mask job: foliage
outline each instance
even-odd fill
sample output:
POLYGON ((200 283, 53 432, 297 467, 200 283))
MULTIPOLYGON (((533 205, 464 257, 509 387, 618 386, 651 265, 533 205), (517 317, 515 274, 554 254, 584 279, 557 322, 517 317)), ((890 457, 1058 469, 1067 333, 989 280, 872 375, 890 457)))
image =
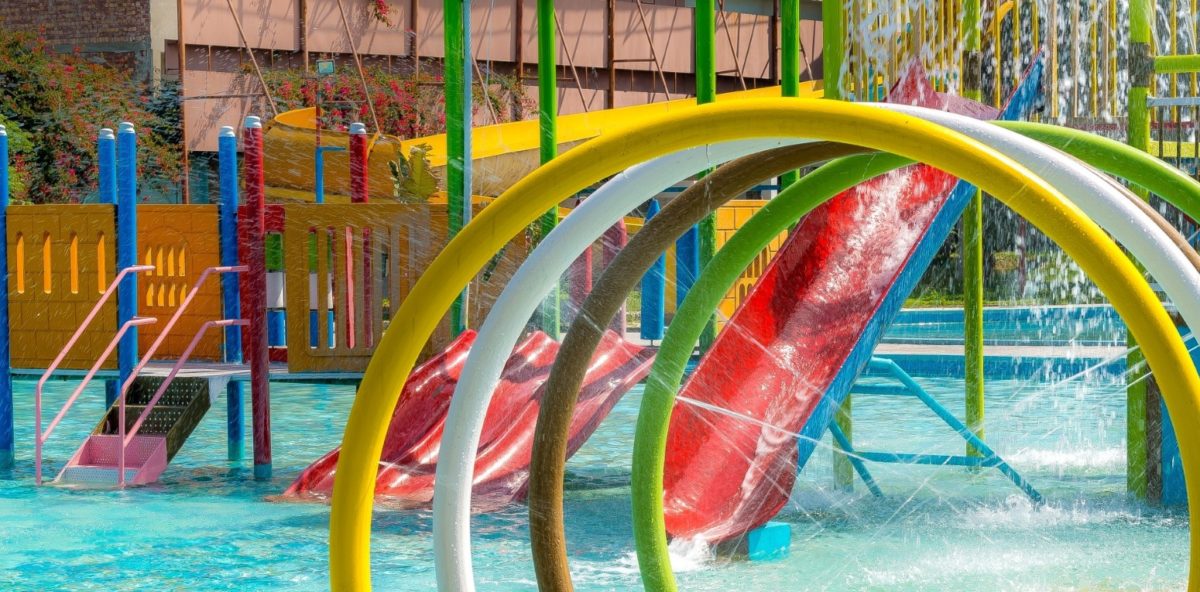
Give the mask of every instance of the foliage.
MULTIPOLYGON (((10 155, 20 155, 27 154, 32 151, 33 145, 30 136, 26 133, 13 121, 6 118, 0 112, 0 125, 5 126, 9 144, 10 155)), ((22 196, 26 194, 29 183, 28 172, 17 168, 16 164, 10 163, 9 167, 9 183, 11 196, 22 196)))
POLYGON ((82 201, 95 192, 97 176, 95 141, 101 127, 116 128, 119 121, 131 121, 139 130, 139 165, 142 194, 172 192, 180 177, 181 168, 178 129, 178 93, 158 95, 151 89, 131 81, 128 75, 108 66, 91 63, 76 54, 54 54, 43 39, 36 35, 0 27, 0 115, 12 129, 21 130, 31 140, 14 146, 12 153, 14 176, 19 182, 13 195, 14 201, 43 203, 82 201))
POLYGON ((386 0, 367 0, 368 8, 372 17, 379 22, 389 27, 393 26, 391 19, 391 7, 386 0))
POLYGON ((411 148, 408 157, 397 151, 397 159, 388 163, 393 180, 394 196, 397 200, 404 202, 423 202, 438 189, 438 181, 432 172, 432 167, 428 159, 428 154, 431 148, 428 144, 421 144, 411 148))

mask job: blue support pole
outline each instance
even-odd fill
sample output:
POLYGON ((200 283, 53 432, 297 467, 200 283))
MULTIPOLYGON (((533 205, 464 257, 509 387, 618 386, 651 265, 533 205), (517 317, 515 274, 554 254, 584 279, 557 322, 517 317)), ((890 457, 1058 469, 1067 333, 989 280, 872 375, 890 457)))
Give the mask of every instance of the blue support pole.
POLYGON ((886 358, 872 358, 868 366, 873 370, 882 370, 892 376, 921 401, 979 453, 977 465, 973 455, 969 456, 880 453, 858 452, 861 458, 878 462, 903 462, 920 464, 973 466, 992 467, 996 468, 1019 488, 1023 490, 1036 505, 1044 502, 1043 496, 967 426, 934 398, 894 361, 886 358))
POLYGON ((345 151, 345 148, 336 146, 319 146, 315 148, 314 171, 314 203, 324 203, 324 154, 327 152, 336 152, 345 151))
MULTIPOLYGON (((239 203, 237 141, 233 126, 221 127, 218 143, 220 202, 219 211, 220 257, 222 267, 239 265, 237 223, 237 210, 239 203)), ((244 455, 243 382, 230 380, 227 387, 227 453, 229 461, 240 461, 244 455)), ((223 318, 236 319, 241 317, 240 305, 239 278, 234 274, 222 274, 222 304, 223 318)), ((225 332, 223 362, 238 364, 242 362, 242 336, 240 327, 226 327, 225 332)))
POLYGON ((874 496, 879 497, 883 497, 883 493, 864 464, 862 456, 855 451, 852 444, 840 427, 836 422, 832 422, 829 428, 832 435, 841 452, 846 456, 851 465, 874 496))
MULTIPOLYGON (((103 204, 110 204, 115 205, 117 201, 116 143, 116 139, 112 129, 108 128, 102 128, 99 133, 97 150, 99 179, 98 186, 98 201, 103 204)), ((105 379, 106 406, 111 406, 117 395, 118 381, 114 379, 105 379)))
MULTIPOLYGON (((664 335, 665 318, 664 313, 665 289, 665 255, 660 255, 643 277, 641 283, 641 322, 640 335, 643 339, 654 340, 661 340, 664 335)), ((657 201, 652 199, 648 204, 645 220, 649 222, 661 209, 657 201)))
MULTIPOLYGON (((137 264, 137 221, 136 217, 137 195, 137 136, 132 123, 122 122, 119 126, 116 145, 117 227, 117 271, 137 264)), ((118 384, 123 384, 131 374, 138 360, 138 327, 131 327, 122 338, 118 347, 118 384)), ((137 315, 137 275, 132 273, 127 275, 118 288, 118 312, 117 327, 122 325, 137 315)), ((116 400, 114 395, 107 405, 111 405, 116 400)), ((105 393, 112 396, 116 393, 105 393)))
POLYGON ((6 216, 10 198, 9 189, 9 152, 7 132, 4 126, 0 125, 0 470, 10 470, 13 466, 15 457, 14 434, 13 399, 11 372, 8 291, 7 239, 6 216))
POLYGON ((98 144, 98 202, 105 204, 117 204, 116 141, 112 128, 104 128, 99 131, 98 144))
POLYGON ((700 271, 700 236, 698 227, 693 226, 676 241, 676 306, 681 305, 688 292, 698 276, 700 271))

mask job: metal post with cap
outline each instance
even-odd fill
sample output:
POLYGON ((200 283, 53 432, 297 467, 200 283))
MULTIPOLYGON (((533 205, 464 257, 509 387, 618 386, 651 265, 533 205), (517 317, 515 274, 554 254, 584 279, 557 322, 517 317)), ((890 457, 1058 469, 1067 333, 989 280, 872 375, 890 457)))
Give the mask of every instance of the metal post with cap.
MULTIPOLYGON (((116 138, 112 128, 102 128, 99 133, 97 143, 98 177, 98 201, 102 204, 116 205, 117 201, 116 144, 116 138)), ((105 383, 106 395, 105 394, 106 407, 116 400, 119 383, 117 379, 107 379, 105 383)))
POLYGON ((15 457, 14 437, 13 397, 11 375, 9 316, 8 303, 7 224, 7 210, 10 198, 9 189, 9 145, 6 127, 0 124, 0 294, 4 295, 0 300, 0 470, 12 469, 15 457))
MULTIPOLYGON (((349 126, 351 202, 357 204, 368 204, 368 142, 366 125, 357 121, 349 126)), ((363 242, 362 253, 362 263, 363 277, 358 279, 361 283, 363 295, 363 310, 361 333, 368 344, 373 345, 375 304, 373 300, 374 293, 372 245, 371 229, 366 227, 361 229, 363 242)), ((347 252, 351 252, 351 245, 347 245, 347 252)), ((353 273, 353 267, 349 267, 347 271, 353 273)))
MULTIPOLYGON (((137 136, 133 123, 121 122, 118 128, 116 143, 116 180, 117 272, 137 264, 137 136)), ((118 328, 137 316, 138 274, 130 273, 122 280, 117 292, 118 328)), ((122 337, 118 347, 118 384, 124 384, 132 373, 138 361, 138 328, 134 325, 122 337)), ((107 402, 110 407, 115 401, 116 392, 106 393, 113 398, 107 402)))
POLYGON ((246 252, 240 253, 249 271, 242 275, 241 295, 245 317, 248 321, 244 344, 244 353, 250 366, 253 439, 254 475, 256 479, 270 479, 272 471, 269 395, 269 358, 266 322, 265 202, 263 170, 263 139, 261 121, 257 116, 250 116, 245 119, 244 142, 244 187, 248 215, 241 228, 245 238, 246 252))
MULTIPOLYGON (((235 266, 239 264, 238 249, 237 209, 239 204, 238 181, 237 139, 233 126, 223 126, 220 131, 218 143, 220 205, 219 210, 220 258, 222 266, 235 266)), ((240 461, 244 456, 243 399, 243 382, 231 380, 227 386, 227 458, 231 461, 240 461)), ((235 274, 223 274, 221 279, 222 293, 222 314, 225 319, 241 319, 239 280, 235 274)), ((241 364, 242 360, 242 328, 235 326, 225 327, 224 349, 221 357, 225 363, 241 364)))

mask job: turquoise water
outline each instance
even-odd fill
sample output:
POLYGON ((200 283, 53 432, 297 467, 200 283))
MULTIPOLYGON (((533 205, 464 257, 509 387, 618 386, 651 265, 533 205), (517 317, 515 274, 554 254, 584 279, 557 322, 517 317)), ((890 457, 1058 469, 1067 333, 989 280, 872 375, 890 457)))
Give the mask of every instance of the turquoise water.
MULTIPOLYGON (((1049 505, 1037 509, 995 471, 972 473, 961 469, 870 465, 887 497, 874 500, 860 486, 850 494, 833 491, 831 455, 826 442, 799 479, 793 500, 779 519, 793 524, 792 554, 783 560, 750 563, 700 549, 675 549, 683 590, 728 590, 737 584, 748 590, 1166 590, 1182 588, 1186 580, 1187 520, 1184 512, 1155 509, 1127 500, 1124 490, 1124 392, 1112 379, 1055 386, 995 379, 988 382, 988 439, 1047 497, 1049 505)), ((337 443, 353 396, 350 387, 272 384, 275 478, 269 482, 252 481, 248 462, 225 462, 224 401, 219 401, 157 485, 123 491, 78 491, 32 486, 32 382, 17 383, 19 464, 12 479, 0 480, 0 590, 325 590, 328 506, 269 502, 304 466, 337 443)), ((574 571, 580 590, 627 590, 638 586, 628 506, 629 451, 640 391, 629 394, 570 465, 567 517, 574 571)), ((962 440, 911 399, 859 396, 855 401, 855 439, 861 449, 959 453, 962 440)), ((428 513, 379 511, 375 514, 374 579, 380 590, 426 590, 434 587, 428 513)), ((482 590, 534 590, 524 506, 514 508, 474 519, 475 563, 482 590)), ((66 460, 100 415, 103 394, 91 389, 53 437, 46 452, 50 472, 66 460)), ((920 381, 961 418, 962 381, 931 377, 920 381)), ((53 383, 49 399, 60 402, 73 383, 53 383)))
MULTIPOLYGON (((1126 343, 1126 330, 1123 323, 1109 305, 1087 305, 1083 306, 1003 307, 990 307, 985 309, 983 319, 985 343, 991 345, 1043 345, 1122 346, 1126 343)), ((905 309, 886 330, 883 341, 893 343, 962 344, 964 329, 961 309, 940 309, 905 309)))

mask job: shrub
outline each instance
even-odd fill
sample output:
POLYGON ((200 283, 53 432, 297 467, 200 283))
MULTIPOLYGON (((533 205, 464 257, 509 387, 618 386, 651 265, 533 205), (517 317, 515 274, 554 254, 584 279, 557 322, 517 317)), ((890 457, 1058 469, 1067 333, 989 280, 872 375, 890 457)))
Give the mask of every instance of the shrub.
POLYGON ((24 135, 20 141, 12 141, 13 199, 18 202, 50 203, 84 201, 96 192, 97 169, 95 143, 100 127, 117 127, 119 121, 131 121, 139 130, 139 170, 142 175, 142 193, 172 193, 180 178, 179 119, 171 119, 171 103, 178 104, 178 95, 156 95, 155 89, 131 81, 128 75, 108 66, 88 62, 76 54, 54 54, 38 35, 0 27, 0 117, 9 127, 11 142, 15 130, 24 135))

